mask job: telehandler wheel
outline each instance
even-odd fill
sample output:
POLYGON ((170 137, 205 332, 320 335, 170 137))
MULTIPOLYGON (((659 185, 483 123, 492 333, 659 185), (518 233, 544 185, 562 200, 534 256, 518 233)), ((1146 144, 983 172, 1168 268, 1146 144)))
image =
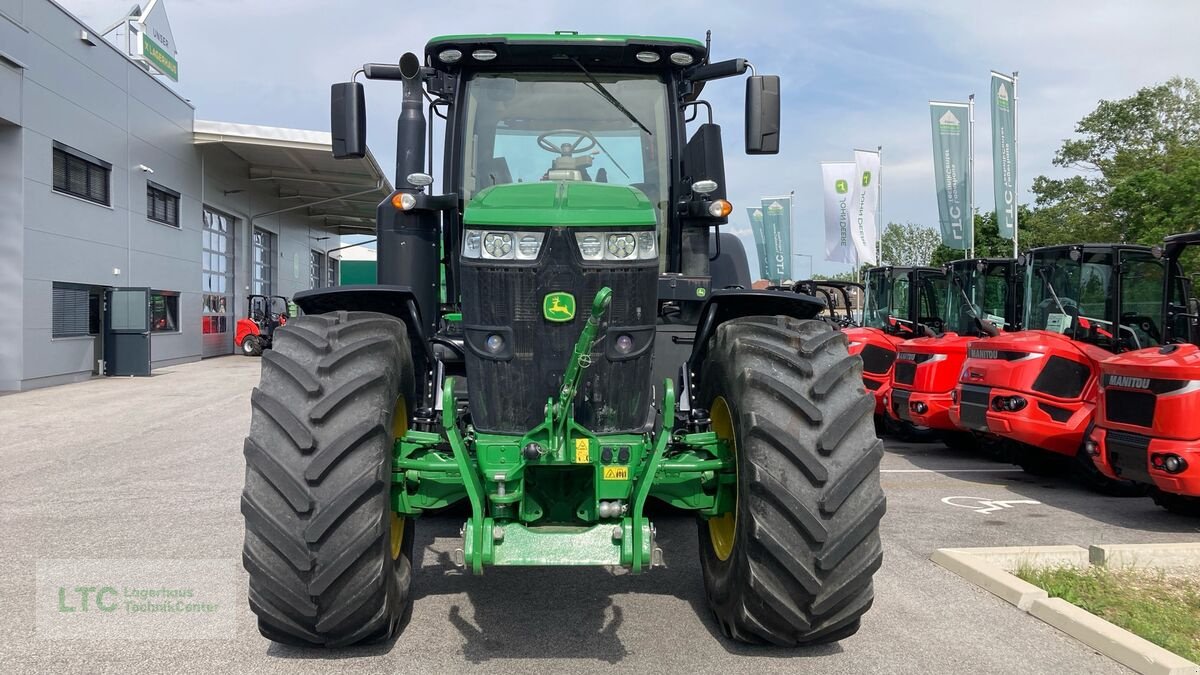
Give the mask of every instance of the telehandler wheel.
POLYGON ((395 515, 389 504, 394 439, 408 430, 408 402, 414 398, 414 373, 405 324, 390 316, 368 312, 338 312, 295 318, 275 333, 273 348, 263 355, 261 381, 253 393, 251 426, 244 448, 247 468, 241 507, 246 522, 243 563, 250 576, 249 600, 262 634, 271 640, 295 645, 337 647, 388 639, 403 625, 411 599, 413 524, 395 515))
POLYGON ((1172 513, 1200 518, 1200 497, 1194 497, 1164 492, 1155 488, 1150 494, 1157 505, 1172 513))
POLYGON ((878 526, 886 508, 877 470, 884 450, 871 421, 875 401, 861 386, 861 359, 848 355, 846 336, 822 321, 780 317, 735 318, 718 327, 702 369, 698 404, 709 409, 715 434, 733 443, 737 469, 736 511, 699 523, 701 565, 709 604, 726 636, 739 641, 789 646, 836 641, 854 634, 873 600, 872 576, 883 560, 878 526))
POLYGON ((248 356, 260 356, 263 352, 262 343, 258 337, 254 335, 248 335, 243 338, 241 349, 242 354, 248 356))

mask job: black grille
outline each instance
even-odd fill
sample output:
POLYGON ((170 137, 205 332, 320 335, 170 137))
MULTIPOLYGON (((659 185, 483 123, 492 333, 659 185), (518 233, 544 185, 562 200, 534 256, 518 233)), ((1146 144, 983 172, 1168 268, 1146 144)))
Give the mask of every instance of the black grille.
POLYGON ((1125 424, 1147 427, 1152 427, 1156 402, 1156 397, 1153 393, 1111 389, 1107 389, 1105 393, 1105 409, 1107 417, 1110 421, 1125 424))
POLYGON ((893 412, 899 419, 911 421, 911 417, 909 409, 909 403, 911 392, 906 390, 893 389, 891 395, 891 403, 893 412))
POLYGON ((1051 356, 1031 387, 1034 391, 1061 398, 1077 398, 1082 392, 1090 375, 1090 369, 1084 364, 1057 356, 1051 356))
POLYGON ((864 378, 864 384, 867 389, 874 391, 880 389, 882 385, 882 383, 876 380, 873 380, 868 378, 864 378))
POLYGON ((472 422, 481 432, 524 433, 544 421, 547 398, 556 397, 562 376, 598 289, 606 285, 613 289, 612 302, 593 349, 591 366, 584 371, 575 405, 575 420, 595 432, 644 431, 649 417, 652 344, 657 310, 657 261, 621 265, 611 262, 584 265, 578 257, 571 230, 560 228, 549 232, 538 262, 524 265, 484 260, 463 261, 463 319, 467 345, 466 361, 472 422), (559 324, 543 317, 543 299, 551 292, 569 292, 576 298, 575 319, 559 324), (607 349, 621 333, 633 337, 632 357, 619 360, 607 349), (506 346, 497 357, 489 357, 482 344, 492 332, 505 338, 506 346))
POLYGON ((986 415, 988 410, 991 396, 991 388, 964 384, 959 389, 960 422, 962 426, 981 431, 988 431, 986 415))
POLYGON ((1148 466, 1149 462, 1148 453, 1150 438, 1143 435, 1110 430, 1106 434, 1106 447, 1109 463, 1120 478, 1146 484, 1153 484, 1153 480, 1149 473, 1148 466))
POLYGON ((885 349, 872 344, 864 345, 861 355, 864 371, 875 374, 887 374, 896 358, 896 352, 891 350, 885 349))
POLYGON ((915 376, 917 364, 915 362, 906 360, 896 361, 894 375, 894 380, 898 383, 911 385, 915 379, 915 376))

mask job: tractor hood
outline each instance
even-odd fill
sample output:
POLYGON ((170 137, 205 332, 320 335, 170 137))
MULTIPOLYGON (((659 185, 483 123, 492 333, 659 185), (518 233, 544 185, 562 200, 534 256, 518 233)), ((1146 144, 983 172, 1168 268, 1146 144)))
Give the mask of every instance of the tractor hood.
POLYGON ((466 205, 464 219, 465 225, 539 227, 619 227, 652 228, 657 222, 653 206, 644 193, 634 187, 594 182, 555 182, 544 181, 533 183, 518 183, 493 186, 482 190, 466 205))

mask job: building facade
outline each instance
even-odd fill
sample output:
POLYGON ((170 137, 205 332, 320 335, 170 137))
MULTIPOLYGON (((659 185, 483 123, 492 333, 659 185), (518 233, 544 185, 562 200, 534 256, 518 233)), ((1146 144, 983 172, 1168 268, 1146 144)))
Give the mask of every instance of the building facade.
POLYGON ((164 83, 51 0, 0 0, 0 392, 81 380, 103 372, 105 322, 112 310, 103 299, 108 288, 150 288, 150 358, 153 368, 233 352, 234 324, 246 311, 248 294, 292 296, 297 291, 338 283, 337 255, 341 235, 372 231, 374 207, 392 190, 373 158, 335 163, 327 133, 195 120, 194 108, 164 83))

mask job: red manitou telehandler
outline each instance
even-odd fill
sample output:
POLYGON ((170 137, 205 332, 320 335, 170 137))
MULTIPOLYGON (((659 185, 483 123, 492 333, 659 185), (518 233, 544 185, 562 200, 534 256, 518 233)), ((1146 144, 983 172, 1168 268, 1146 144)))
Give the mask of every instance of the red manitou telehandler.
POLYGON ((282 296, 268 296, 255 294, 247 297, 248 316, 238 320, 235 335, 235 343, 243 355, 252 356, 260 356, 266 348, 270 350, 275 330, 287 323, 289 300, 282 296))
POLYGON ((1200 517, 1200 357, 1197 303, 1191 296, 1190 272, 1194 269, 1200 231, 1169 236, 1163 246, 1167 274, 1162 312, 1163 344, 1114 356, 1100 363, 1101 391, 1095 426, 1085 446, 1101 472, 1108 477, 1130 480, 1148 487, 1156 503, 1171 511, 1200 517))
POLYGON ((945 333, 935 337, 917 337, 901 343, 893 372, 888 413, 896 422, 906 422, 938 432, 949 446, 963 449, 974 446, 974 434, 961 430, 952 414, 952 398, 969 345, 1004 331, 1016 330, 1020 320, 1022 281, 1015 259, 961 259, 946 265, 948 285, 945 307, 945 333))
MULTIPOLYGON (((863 361, 863 379, 866 389, 875 395, 875 413, 877 430, 885 430, 889 427, 886 412, 891 389, 892 369, 897 357, 898 346, 907 339, 927 335, 935 335, 943 331, 943 312, 946 295, 946 278, 944 269, 936 267, 910 267, 885 266, 868 269, 866 273, 866 298, 860 326, 843 329, 850 341, 850 353, 860 355, 863 361)), ((915 427, 906 421, 897 431, 903 432, 915 431, 915 427)))
POLYGON ((1022 331, 999 335, 970 345, 957 392, 960 424, 964 429, 992 433, 1008 441, 1014 461, 1029 473, 1048 474, 1070 465, 1086 486, 1110 494, 1136 494, 1133 484, 1103 475, 1096 467, 1082 444, 1093 422, 1097 404, 1099 363, 1117 353, 1158 345, 1161 336, 1157 320, 1163 288, 1163 263, 1148 247, 1125 244, 1074 244, 1038 248, 1024 254, 1025 290, 1022 331))

